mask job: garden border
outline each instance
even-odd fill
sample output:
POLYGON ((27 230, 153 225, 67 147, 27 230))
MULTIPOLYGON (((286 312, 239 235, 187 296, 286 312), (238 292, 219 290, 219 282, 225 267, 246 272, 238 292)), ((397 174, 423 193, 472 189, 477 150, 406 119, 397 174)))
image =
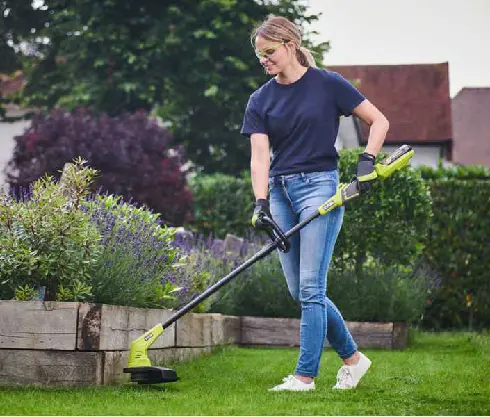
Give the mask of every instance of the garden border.
MULTIPOLYGON (((139 308, 75 302, 59 302, 0 300, 0 384, 46 385, 107 385, 129 382, 129 375, 122 372, 126 365, 131 341, 172 314, 170 310, 139 308)), ((150 347, 148 354, 154 364, 184 361, 197 356, 211 353, 213 349, 228 345, 274 347, 297 347, 299 343, 299 319, 288 318, 240 317, 211 313, 188 313, 166 329, 163 335, 150 347)), ((346 322, 360 348, 406 349, 408 341, 408 323, 392 323, 346 322)))

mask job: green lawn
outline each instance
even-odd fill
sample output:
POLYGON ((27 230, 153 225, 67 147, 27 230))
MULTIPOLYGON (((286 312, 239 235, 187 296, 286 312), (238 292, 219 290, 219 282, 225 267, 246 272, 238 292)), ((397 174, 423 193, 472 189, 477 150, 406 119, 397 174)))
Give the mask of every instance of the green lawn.
POLYGON ((271 393, 266 390, 277 383, 292 370, 297 354, 295 349, 256 349, 234 348, 225 349, 210 356, 175 365, 181 380, 174 384, 147 386, 129 385, 116 387, 46 388, 0 387, 0 411, 3 415, 281 415, 490 415, 490 335, 483 336, 455 333, 451 334, 416 334, 407 351, 364 350, 373 361, 371 369, 356 390, 339 392, 331 390, 340 361, 330 349, 325 352, 316 391, 300 393, 271 393))

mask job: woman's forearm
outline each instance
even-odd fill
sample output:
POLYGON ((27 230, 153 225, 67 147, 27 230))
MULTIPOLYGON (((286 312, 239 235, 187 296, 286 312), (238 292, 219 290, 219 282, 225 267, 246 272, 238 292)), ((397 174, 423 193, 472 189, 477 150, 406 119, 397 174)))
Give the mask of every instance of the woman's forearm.
POLYGON ((251 163, 251 175, 253 190, 256 199, 267 199, 268 195, 268 182, 270 163, 269 158, 252 158, 251 163))
POLYGON ((386 135, 389 129, 389 122, 387 119, 369 100, 366 99, 354 109, 353 113, 370 126, 370 130, 367 145, 364 151, 375 156, 377 156, 381 150, 386 137, 386 135))
POLYGON ((270 164, 270 152, 268 135, 262 134, 253 134, 251 137, 251 163, 250 161, 251 177, 253 190, 256 200, 261 199, 268 199, 268 183, 270 164))
POLYGON ((383 116, 375 119, 371 125, 369 135, 368 142, 365 151, 375 156, 377 156, 381 150, 386 137, 386 135, 389 129, 389 123, 387 119, 383 116))

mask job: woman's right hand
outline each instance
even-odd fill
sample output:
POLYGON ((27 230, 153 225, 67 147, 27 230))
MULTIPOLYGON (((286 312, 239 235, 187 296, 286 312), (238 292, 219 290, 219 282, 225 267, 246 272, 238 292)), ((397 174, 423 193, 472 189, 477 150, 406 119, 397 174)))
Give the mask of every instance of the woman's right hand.
POLYGON ((269 202, 267 199, 259 199, 255 201, 255 206, 252 218, 252 223, 253 227, 259 229, 263 227, 261 219, 263 216, 267 216, 270 219, 272 219, 272 214, 271 216, 269 202))

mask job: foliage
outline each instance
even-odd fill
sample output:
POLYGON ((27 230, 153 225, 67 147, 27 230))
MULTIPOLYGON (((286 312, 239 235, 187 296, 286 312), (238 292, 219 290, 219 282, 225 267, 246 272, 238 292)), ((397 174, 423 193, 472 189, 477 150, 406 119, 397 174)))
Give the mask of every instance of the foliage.
POLYGON ((250 218, 253 207, 253 197, 249 172, 245 172, 241 176, 237 177, 219 173, 211 174, 200 174, 192 178, 189 183, 194 199, 194 220, 186 225, 188 229, 198 234, 208 235, 212 234, 219 238, 223 238, 229 233, 240 236, 246 236, 250 231, 250 218))
MULTIPOLYGON (((26 0, 2 0, 0 3, 0 75, 9 74, 21 69, 23 61, 29 59, 24 57, 22 46, 26 46, 24 40, 30 38, 39 28, 43 27, 45 20, 43 17, 44 11, 32 8, 32 1, 26 0)), ((17 119, 6 116, 6 111, 5 104, 10 103, 15 100, 12 96, 7 97, 3 96, 0 91, 0 121, 14 121, 17 119)))
POLYGON ((374 322, 397 321, 415 323, 419 323, 423 316, 428 300, 430 300, 437 283, 426 269, 421 264, 405 265, 385 265, 375 259, 369 259, 363 266, 361 276, 357 273, 353 267, 333 268, 328 275, 327 294, 339 308, 345 320, 352 321, 367 321, 374 322))
POLYGON ((490 200, 490 181, 478 179, 461 179, 448 174, 449 178, 434 179, 429 181, 433 203, 434 216, 428 239, 425 255, 433 268, 439 273, 442 283, 436 297, 427 312, 424 322, 426 326, 439 328, 460 327, 481 328, 490 326, 490 251, 489 238, 490 222, 488 214, 488 204, 490 200))
MULTIPOLYGON (((318 16, 308 14, 306 5, 297 0, 281 0, 272 2, 267 0, 203 0, 195 2, 137 0, 128 0, 122 3, 112 0, 86 0, 72 1, 44 0, 42 9, 35 10, 38 20, 30 19, 25 20, 34 29, 31 36, 13 39, 14 45, 19 46, 21 40, 29 44, 37 59, 27 63, 28 84, 25 91, 26 104, 49 109, 56 106, 73 107, 84 104, 93 104, 97 110, 115 115, 128 111, 156 109, 163 119, 172 123, 178 142, 185 144, 190 159, 208 172, 218 171, 236 174, 248 166, 248 143, 238 132, 248 95, 267 79, 256 59, 249 41, 252 28, 272 13, 284 15, 294 20, 302 26, 317 20, 318 16)), ((27 6, 24 1, 3 0, 12 16, 18 16, 27 6)), ((328 47, 328 42, 312 45, 306 32, 304 44, 314 48, 319 62, 328 47)), ((22 28, 12 24, 11 34, 24 33, 22 28)))
POLYGON ((58 177, 65 163, 74 158, 80 156, 87 160, 100 174, 95 185, 100 191, 122 196, 127 201, 132 200, 162 214, 163 219, 169 223, 178 225, 192 218, 192 197, 186 183, 186 172, 183 167, 182 152, 178 149, 169 149, 172 139, 171 133, 151 119, 143 112, 110 117, 104 114, 99 116, 90 108, 80 108, 70 112, 56 109, 45 115, 39 114, 34 117, 31 125, 24 134, 15 137, 14 155, 9 163, 7 172, 9 185, 14 188, 26 188, 31 183, 46 173, 53 177, 58 177))
MULTIPOLYGON (((334 262, 341 266, 343 262, 354 260, 356 266, 356 270, 359 275, 369 254, 387 265, 409 264, 415 261, 422 252, 430 223, 432 213, 431 208, 431 201, 429 191, 419 172, 409 167, 399 171, 389 178, 375 182, 369 193, 349 203, 346 207, 343 225, 336 246, 334 254, 334 262)), ((339 169, 341 182, 349 182, 355 172, 359 153, 363 151, 359 148, 340 151, 339 169)), ((378 157, 377 162, 381 161, 387 154, 382 152, 378 157)))
POLYGON ((17 199, 7 195, 0 195, 0 260, 1 294, 2 298, 10 298, 17 288, 17 296, 26 298, 34 296, 35 289, 43 285, 46 289, 45 300, 55 300, 61 285, 65 290, 71 287, 73 292, 76 286, 82 286, 90 280, 92 270, 98 258, 100 251, 98 231, 78 206, 95 174, 93 170, 84 167, 84 161, 79 160, 68 167, 62 186, 58 186, 51 177, 46 176, 34 182, 30 194, 17 199))
MULTIPOLYGON (((327 293, 349 321, 403 321, 418 322, 423 314, 426 303, 437 283, 425 269, 416 264, 407 266, 395 265, 387 266, 371 258, 365 264, 361 275, 357 275, 353 264, 344 265, 344 269, 332 267, 328 275, 327 293)), ((257 262, 242 272, 204 302, 202 311, 207 311, 239 316, 283 317, 300 318, 300 306, 289 294, 277 252, 272 252, 267 258, 257 262)), ((185 248, 198 259, 198 266, 209 273, 207 287, 227 275, 256 253, 267 241, 260 236, 256 236, 249 240, 245 239, 240 249, 235 251, 226 251, 221 240, 210 237, 206 239, 199 238, 194 244, 177 239, 179 247, 185 248)))
POLYGON ((416 168, 424 179, 428 180, 445 179, 450 179, 450 178, 463 180, 470 179, 490 179, 490 169, 480 165, 456 166, 443 166, 442 164, 438 164, 437 168, 433 168, 428 166, 420 166, 416 168))
POLYGON ((31 285, 27 284, 23 285, 25 286, 18 286, 15 290, 15 299, 21 301, 28 301, 36 299, 39 299, 39 292, 34 289, 31 285))
MULTIPOLYGON (((381 264, 364 265, 362 277, 357 274, 352 267, 345 270, 332 267, 328 275, 327 295, 338 307, 347 321, 399 321, 418 322, 423 315, 428 295, 427 281, 425 277, 413 273, 411 268, 396 266, 387 267, 381 264)), ((237 279, 223 299, 216 302, 212 310, 232 315, 243 315, 277 317, 300 317, 300 306, 290 297, 278 256, 275 252, 269 258, 254 265, 246 276, 237 279)))
MULTIPOLYGON (((224 241, 220 239, 214 239, 210 234, 207 238, 202 235, 195 236, 188 232, 177 233, 173 244, 186 255, 184 260, 181 264, 179 272, 190 279, 192 287, 194 293, 201 293, 238 266, 244 256, 243 251, 235 252, 226 251, 224 245, 224 241)), ((195 311, 202 312, 207 311, 214 302, 216 295, 197 305, 195 311)))
MULTIPOLYGON (((273 252, 267 259, 259 261, 246 270, 219 292, 210 304, 209 311, 236 316, 283 317, 300 317, 300 307, 289 294, 277 253, 273 252)), ((235 261, 222 276, 226 275, 256 253, 260 247, 248 244, 248 248, 240 255, 235 257, 235 261)), ((224 254, 222 258, 229 258, 234 255, 224 254)))
POLYGON ((127 203, 119 196, 97 194, 89 195, 90 185, 96 175, 96 170, 85 167, 85 161, 77 159, 74 164, 68 164, 59 183, 48 176, 33 183, 32 192, 16 197, 3 195, 0 202, 0 275, 2 279, 0 289, 0 298, 33 299, 67 301, 83 301, 142 307, 162 307, 171 308, 195 296, 197 290, 186 271, 186 254, 174 244, 176 229, 161 224, 160 215, 147 209, 127 203))
POLYGON ((124 202, 121 198, 110 195, 98 195, 84 203, 83 208, 101 235, 101 253, 90 280, 94 302, 139 307, 172 307, 177 299, 184 299, 191 287, 182 279, 178 279, 178 269, 183 259, 183 253, 172 244, 175 236, 175 229, 159 224, 159 215, 149 211, 124 202))

